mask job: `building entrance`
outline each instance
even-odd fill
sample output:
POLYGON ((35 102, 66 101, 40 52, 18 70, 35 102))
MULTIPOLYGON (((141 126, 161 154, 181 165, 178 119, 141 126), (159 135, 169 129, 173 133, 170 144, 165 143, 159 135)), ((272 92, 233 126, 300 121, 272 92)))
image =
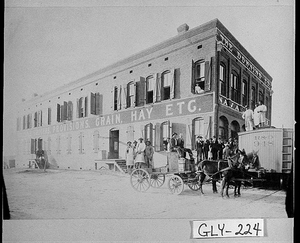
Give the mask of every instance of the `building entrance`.
POLYGON ((109 143, 109 159, 118 159, 119 157, 119 130, 110 130, 109 143))

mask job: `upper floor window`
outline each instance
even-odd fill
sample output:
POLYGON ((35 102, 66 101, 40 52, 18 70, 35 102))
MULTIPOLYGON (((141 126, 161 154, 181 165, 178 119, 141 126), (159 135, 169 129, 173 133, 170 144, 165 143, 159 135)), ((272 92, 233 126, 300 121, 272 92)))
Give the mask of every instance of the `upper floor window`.
POLYGON ((259 90, 259 101, 263 103, 264 103, 264 92, 261 90, 259 90))
POLYGON ((199 85, 200 89, 204 91, 205 85, 205 62, 203 61, 199 61, 195 63, 194 72, 195 86, 199 85))
POLYGON ((77 100, 77 110, 78 118, 87 117, 88 103, 88 97, 82 97, 77 100))
POLYGON ((149 103, 153 103, 154 99, 153 100, 154 96, 155 84, 155 80, 153 76, 149 76, 148 78, 147 76, 146 83, 146 91, 147 89, 146 96, 146 101, 147 105, 149 103))
MULTIPOLYGON (((65 100, 63 103, 64 104, 57 104, 57 122, 60 122, 68 120, 72 120, 73 118, 73 103, 70 101, 66 102, 65 100)), ((48 112, 48 124, 51 123, 51 110, 49 107, 48 112)), ((79 111, 79 105, 82 106, 82 102, 79 98, 78 105, 78 113, 79 111)), ((82 116, 77 116, 80 117, 82 116)), ((83 112, 82 110, 81 112, 83 112)), ((82 98, 83 100, 83 97, 82 98)))
POLYGON ((256 90, 255 86, 252 86, 251 91, 251 109, 253 109, 254 111, 256 100, 256 90))
POLYGON ((224 96, 226 96, 226 87, 225 72, 225 67, 222 63, 219 68, 219 93, 224 96))
POLYGON ((101 114, 101 110, 102 104, 101 97, 102 97, 99 92, 95 93, 91 93, 91 108, 90 106, 91 110, 90 113, 95 115, 99 115, 101 114))
POLYGON ((173 76, 172 78, 171 73, 170 71, 167 71, 163 73, 161 77, 162 79, 162 100, 165 100, 170 99, 171 92, 172 80, 173 76))
POLYGON ((127 107, 134 107, 135 105, 135 87, 134 82, 130 82, 129 84, 128 82, 127 90, 128 94, 127 107))
POLYGON ((231 90, 231 100, 235 101, 235 102, 239 103, 239 93, 240 93, 238 89, 238 77, 236 73, 231 73, 231 80, 230 84, 231 90))
POLYGON ((51 109, 49 106, 48 111, 48 125, 51 125, 51 109))
POLYGON ((248 105, 248 90, 247 81, 245 80, 243 80, 242 85, 242 105, 244 106, 248 105))

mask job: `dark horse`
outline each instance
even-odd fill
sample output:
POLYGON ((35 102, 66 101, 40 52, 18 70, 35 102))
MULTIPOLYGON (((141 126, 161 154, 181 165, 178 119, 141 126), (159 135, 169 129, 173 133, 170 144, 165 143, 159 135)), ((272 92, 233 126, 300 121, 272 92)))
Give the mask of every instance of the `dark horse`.
POLYGON ((257 155, 251 157, 250 161, 244 150, 243 151, 237 150, 235 154, 231 157, 228 158, 228 162, 229 168, 226 170, 222 172, 223 176, 221 187, 221 194, 223 198, 223 193, 226 186, 226 191, 225 193, 228 198, 229 196, 228 191, 230 183, 234 185, 234 196, 240 196, 240 191, 242 180, 244 179, 245 175, 246 168, 250 168, 248 167, 253 164, 253 158, 257 159, 257 155))
POLYGON ((199 182, 200 190, 201 194, 203 194, 202 186, 206 176, 208 176, 210 177, 212 181, 212 185, 213 193, 217 193, 217 190, 216 183, 220 178, 221 175, 220 174, 224 169, 228 168, 228 162, 224 160, 218 160, 220 161, 214 160, 204 160, 198 163, 199 182))

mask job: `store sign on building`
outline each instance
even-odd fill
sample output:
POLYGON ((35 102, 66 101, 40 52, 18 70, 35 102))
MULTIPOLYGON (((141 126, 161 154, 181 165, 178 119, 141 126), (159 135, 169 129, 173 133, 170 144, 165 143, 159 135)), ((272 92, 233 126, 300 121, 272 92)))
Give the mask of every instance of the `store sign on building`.
POLYGON ((219 95, 219 103, 230 108, 235 110, 239 112, 243 112, 244 111, 244 107, 236 103, 230 99, 227 98, 221 95, 219 95))
POLYGON ((234 46, 224 34, 223 35, 219 29, 218 31, 217 40, 220 41, 220 42, 236 59, 244 66, 254 75, 264 84, 265 84, 268 89, 271 89, 271 81, 266 78, 252 62, 250 62, 248 58, 238 49, 234 46))
POLYGON ((213 93, 196 96, 191 98, 174 100, 166 102, 162 102, 142 107, 138 107, 131 109, 126 109, 122 111, 118 111, 113 113, 101 116, 96 116, 88 118, 81 118, 77 120, 73 121, 68 121, 56 125, 50 126, 43 128, 33 129, 32 132, 35 136, 46 134, 58 133, 89 129, 100 127, 110 126, 114 126, 124 124, 147 121, 162 119, 170 119, 168 118, 183 116, 195 114, 199 114, 213 111, 213 93))

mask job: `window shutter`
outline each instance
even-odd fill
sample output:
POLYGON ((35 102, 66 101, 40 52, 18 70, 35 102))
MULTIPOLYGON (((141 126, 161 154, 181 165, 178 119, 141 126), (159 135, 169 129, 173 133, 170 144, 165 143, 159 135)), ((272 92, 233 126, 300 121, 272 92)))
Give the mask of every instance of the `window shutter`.
POLYGON ((51 123, 51 108, 48 108, 48 125, 52 124, 51 123))
POLYGON ((171 78, 170 93, 170 99, 174 99, 175 95, 175 69, 172 69, 171 72, 171 78))
POLYGON ((42 118, 42 109, 40 112, 40 126, 42 126, 43 119, 42 118))
MULTIPOLYGON (((60 122, 61 113, 60 108, 60 104, 57 104, 57 122, 60 122)), ((36 115, 38 114, 35 113, 35 127, 36 125, 37 120, 36 119, 37 119, 36 115)))
POLYGON ((33 139, 31 139, 31 154, 35 154, 34 147, 35 149, 35 140, 33 139))
POLYGON ((145 142, 145 135, 144 131, 145 127, 144 129, 145 126, 144 125, 140 125, 140 137, 144 139, 145 142))
POLYGON ((157 86, 156 89, 156 102, 162 101, 161 100, 161 91, 162 87, 161 82, 161 74, 159 73, 157 73, 156 86, 157 86))
POLYGON ((188 133, 190 137, 191 144, 191 148, 194 149, 195 149, 195 119, 193 119, 188 125, 188 133))
POLYGON ((145 102, 145 78, 141 77, 140 76, 140 81, 136 82, 136 99, 137 101, 136 105, 139 106, 143 106, 145 102))
POLYGON ((67 120, 68 116, 68 104, 65 100, 64 102, 63 111, 63 120, 67 120))
POLYGON ((161 137, 162 132, 161 129, 161 125, 160 123, 156 123, 155 126, 155 143, 154 147, 156 152, 161 151, 161 142, 162 144, 161 137))
POLYGON ((88 115, 88 97, 87 95, 84 99, 84 117, 87 117, 88 115))
POLYGON ((76 118, 79 118, 80 116, 80 99, 77 99, 77 103, 76 101, 77 105, 76 114, 76 118))
POLYGON ((194 95, 195 91, 195 84, 196 86, 195 77, 195 64, 193 60, 192 61, 191 79, 191 91, 194 95))
POLYGON ((96 115, 100 115, 100 107, 101 105, 100 94, 98 91, 95 95, 95 113, 96 115))
POLYGON ((67 120, 69 120, 69 121, 73 119, 73 105, 72 101, 69 101, 68 103, 68 107, 67 112, 68 110, 67 120))
POLYGON ((150 123, 150 139, 152 146, 154 142, 153 139, 153 125, 154 124, 150 123))
POLYGON ((117 99, 117 110, 120 110, 122 108, 121 105, 121 97, 122 87, 121 84, 118 90, 117 99))
POLYGON ((128 101, 127 92, 127 85, 124 85, 123 89, 122 102, 122 108, 125 109, 127 108, 127 99, 128 101))
POLYGON ((90 112, 90 113, 95 115, 96 113, 96 95, 95 94, 91 92, 91 99, 90 97, 91 101, 90 105, 91 103, 90 112))
POLYGON ((205 91, 210 91, 211 87, 210 88, 211 84, 211 62, 207 61, 205 63, 205 91))
MULTIPOLYGON (((126 108, 131 107, 129 106, 133 106, 133 104, 130 104, 130 90, 131 92, 130 87, 131 82, 129 82, 126 87, 126 92, 125 90, 125 86, 124 89, 125 92, 123 93, 126 94, 126 108)), ((133 85, 133 89, 135 90, 134 88, 136 87, 133 85)))
MULTIPOLYGON (((153 76, 154 80, 153 95, 153 103, 155 103, 157 98, 157 79, 158 73, 155 73, 153 76)), ((146 89, 146 84, 145 87, 146 89)), ((146 95, 146 90, 145 93, 146 95)))

